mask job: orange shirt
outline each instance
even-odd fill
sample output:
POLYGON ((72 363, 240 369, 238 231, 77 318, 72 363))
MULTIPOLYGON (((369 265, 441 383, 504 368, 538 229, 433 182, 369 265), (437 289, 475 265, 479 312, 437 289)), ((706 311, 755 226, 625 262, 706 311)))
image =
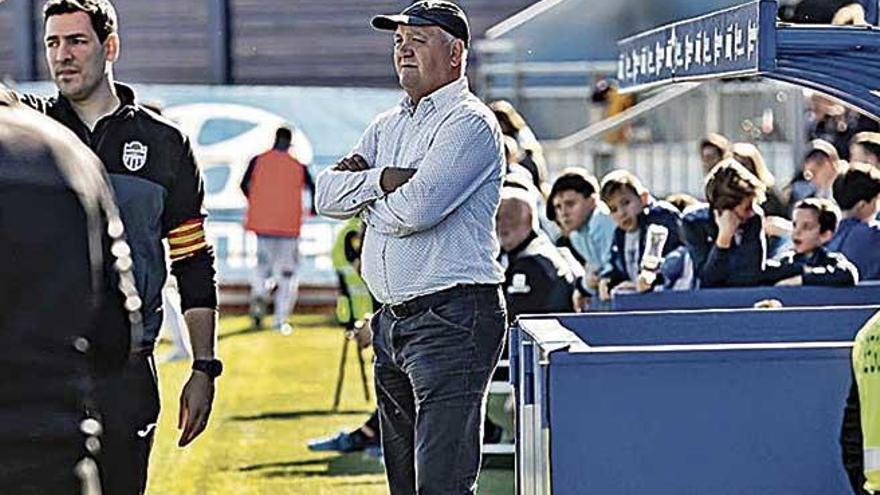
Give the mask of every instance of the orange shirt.
POLYGON ((302 194, 305 183, 305 167, 285 151, 272 149, 256 157, 248 189, 248 207, 244 227, 260 235, 291 237, 299 237, 303 219, 302 194))

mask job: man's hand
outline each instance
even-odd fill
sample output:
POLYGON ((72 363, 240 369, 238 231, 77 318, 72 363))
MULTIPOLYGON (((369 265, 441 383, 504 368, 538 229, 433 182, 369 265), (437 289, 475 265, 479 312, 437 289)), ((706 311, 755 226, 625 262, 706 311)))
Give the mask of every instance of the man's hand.
POLYGON ((342 158, 331 170, 338 171, 355 172, 367 170, 371 167, 362 156, 358 154, 354 154, 350 156, 342 158))
POLYGON ((183 430, 178 443, 178 447, 185 447, 205 430, 211 411, 214 394, 214 382, 207 374, 194 370, 181 392, 178 428, 183 430))
POLYGON ((584 295, 577 289, 572 292, 572 304, 574 311, 579 313, 586 312, 589 310, 591 300, 589 296, 584 295))
MULTIPOLYGON (((178 443, 180 447, 186 446, 202 433, 207 425, 212 406, 215 390, 213 380, 205 373, 193 370, 189 379, 181 391, 178 428, 183 430, 178 443)), ((217 311, 209 308, 191 308, 185 311, 184 316, 189 332, 194 359, 211 359, 215 357, 215 331, 217 315, 217 311)))
POLYGON ((416 173, 416 169, 407 169, 392 167, 387 167, 383 169, 380 180, 380 186, 385 193, 391 193, 410 180, 411 177, 416 173))
POLYGON ((803 276, 796 276, 781 280, 774 285, 778 286, 803 286, 803 276))
POLYGON ((860 3, 854 2, 839 9, 834 15, 831 23, 834 25, 868 25, 866 20, 864 7, 860 3))
POLYGON ((642 270, 637 278, 636 285, 636 290, 640 293, 649 292, 653 287, 653 285, 657 279, 657 273, 652 271, 646 270, 642 270))
POLYGON ((601 278, 598 287, 599 297, 601 301, 606 302, 611 300, 611 293, 610 286, 611 280, 608 278, 601 278))
POLYGON ((349 337, 354 340, 360 349, 364 349, 372 345, 372 334, 371 321, 372 315, 368 314, 365 319, 355 323, 355 328, 350 332, 349 337))
POLYGON ((637 287, 637 283, 633 281, 628 280, 620 283, 614 287, 611 291, 611 299, 613 299, 614 295, 618 293, 623 293, 636 292, 638 288, 637 287))
POLYGON ((730 208, 722 211, 713 210, 716 224, 719 230, 718 236, 716 240, 716 246, 726 249, 732 246, 734 236, 741 223, 739 218, 730 208))

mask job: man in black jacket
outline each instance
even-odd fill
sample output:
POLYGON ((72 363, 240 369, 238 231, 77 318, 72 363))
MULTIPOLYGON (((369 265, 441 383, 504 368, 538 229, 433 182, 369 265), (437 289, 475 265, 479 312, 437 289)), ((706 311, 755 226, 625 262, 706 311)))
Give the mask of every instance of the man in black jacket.
POLYGON ((0 85, 0 334, 4 343, 0 350, 0 446, 0 493, 20 494, 81 493, 97 483, 98 469, 91 455, 96 453, 101 426, 90 414, 94 412, 93 373, 118 373, 128 357, 130 340, 140 335, 141 321, 128 247, 123 238, 123 230, 106 177, 98 159, 67 130, 52 120, 18 104, 13 94, 0 85))
POLYGON ((169 241, 172 274, 176 276, 195 361, 193 371, 181 394, 179 427, 183 429, 178 445, 185 446, 205 430, 213 401, 214 379, 223 370, 214 353, 217 297, 212 252, 204 237, 203 182, 188 139, 177 127, 136 103, 132 89, 114 82, 112 68, 121 51, 115 10, 108 0, 48 0, 43 8, 46 61, 60 94, 48 99, 22 95, 21 100, 65 125, 95 152, 104 164, 116 193, 131 248, 138 291, 141 295, 145 328, 140 342, 134 342, 132 354, 124 371, 101 376, 96 387, 102 410, 105 432, 102 453, 105 470, 105 493, 141 494, 145 489, 148 459, 159 411, 159 400, 152 351, 162 321, 161 292, 167 274, 162 239, 169 241))
POLYGON ((528 190, 506 186, 501 193, 502 198, 497 215, 497 230, 503 257, 506 261, 505 281, 503 285, 508 311, 511 321, 521 314, 537 313, 570 312, 574 310, 572 296, 576 277, 569 264, 550 240, 534 226, 537 219, 534 203, 528 190))

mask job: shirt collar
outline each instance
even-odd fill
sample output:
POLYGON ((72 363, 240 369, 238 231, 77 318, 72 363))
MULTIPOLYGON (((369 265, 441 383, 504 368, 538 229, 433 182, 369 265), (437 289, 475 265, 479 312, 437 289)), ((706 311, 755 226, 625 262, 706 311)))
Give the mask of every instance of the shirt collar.
MULTIPOLYGON (((463 76, 443 86, 421 99, 418 106, 427 105, 435 109, 441 109, 451 104, 457 100, 469 90, 469 86, 467 78, 463 76)), ((412 115, 417 110, 408 94, 402 98, 400 105, 408 114, 412 115)))
MULTIPOLYGON (((126 108, 135 105, 135 94, 133 90, 130 86, 118 82, 113 84, 120 103, 119 107, 110 114, 114 115, 126 108)), ((74 112, 73 108, 68 99, 62 95, 59 90, 58 95, 58 100, 65 111, 74 112)))

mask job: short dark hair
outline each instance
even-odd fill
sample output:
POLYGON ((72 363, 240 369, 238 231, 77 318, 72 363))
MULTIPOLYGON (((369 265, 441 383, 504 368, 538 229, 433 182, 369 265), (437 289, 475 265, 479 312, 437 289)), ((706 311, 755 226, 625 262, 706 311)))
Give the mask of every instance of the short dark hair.
POLYGON ((880 194, 880 170, 869 164, 854 162, 835 179, 832 188, 834 198, 842 210, 851 210, 860 200, 871 201, 880 194))
POLYGON ((603 202, 608 202, 612 195, 624 190, 628 190, 637 196, 647 191, 638 178, 631 172, 627 170, 620 169, 609 172, 602 180, 600 191, 600 196, 603 202))
POLYGON ((805 162, 814 159, 827 159, 836 162, 840 159, 838 151, 833 144, 823 139, 815 139, 809 142, 809 150, 803 161, 805 162))
POLYGON ((815 149, 808 152, 804 159, 804 162, 815 160, 833 160, 833 158, 823 151, 818 149, 815 149))
POLYGON ((716 210, 727 210, 736 207, 747 197, 754 196, 758 202, 764 202, 766 186, 751 172, 733 158, 726 158, 717 164, 710 172, 706 179, 705 186, 706 197, 712 208, 716 210))
POLYGON ((546 203, 546 215, 549 220, 555 221, 556 217, 555 210, 553 203, 555 196, 560 193, 571 190, 581 194, 588 198, 597 192, 599 188, 598 183, 595 177, 583 170, 578 168, 566 168, 558 178, 554 181, 546 203))
POLYGON ((880 144, 870 141, 862 141, 860 142, 852 143, 861 146, 870 154, 875 156, 880 161, 880 144))
POLYGON ((805 209, 814 211, 817 215, 819 225, 820 229, 820 233, 829 232, 833 233, 836 229, 841 215, 838 207, 831 200, 818 198, 807 198, 796 203, 794 209, 805 209))
POLYGON ((50 16, 79 12, 83 12, 89 15, 93 29, 96 33, 99 40, 102 43, 107 39, 109 35, 117 32, 118 28, 118 18, 114 7, 109 0, 49 0, 44 4, 43 11, 43 15, 44 27, 50 16))
POLYGON ((281 126, 276 130, 275 137, 276 141, 284 140, 289 142, 292 141, 292 133, 291 129, 285 126, 281 126))
POLYGON ((880 159, 880 133, 872 132, 860 132, 853 137, 851 141, 851 145, 856 144, 862 146, 869 153, 880 159))

